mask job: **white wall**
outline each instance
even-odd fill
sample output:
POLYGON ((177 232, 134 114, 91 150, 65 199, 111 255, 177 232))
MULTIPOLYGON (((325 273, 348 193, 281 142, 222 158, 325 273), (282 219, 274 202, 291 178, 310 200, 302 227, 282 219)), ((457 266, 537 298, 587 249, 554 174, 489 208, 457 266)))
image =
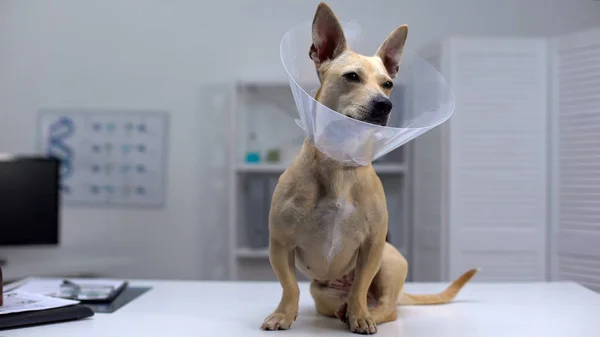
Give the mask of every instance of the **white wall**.
MULTIPOLYGON (((4 0, 0 2, 0 152, 32 152, 34 148, 36 112, 43 107, 135 108, 164 109, 171 111, 167 207, 160 210, 125 210, 78 208, 66 208, 63 217, 63 246, 50 252, 99 253, 133 258, 135 263, 127 268, 116 268, 114 272, 126 277, 183 278, 221 277, 219 273, 211 273, 212 267, 226 260, 223 251, 215 258, 205 252, 206 243, 225 242, 226 223, 207 223, 206 213, 227 205, 216 205, 208 194, 201 191, 204 180, 200 178, 213 157, 198 155, 212 127, 203 122, 219 117, 206 118, 200 91, 202 86, 213 81, 228 81, 242 74, 282 75, 278 52, 280 38, 291 25, 311 19, 318 1, 243 1, 182 1, 120 0, 86 1, 74 0, 48 1, 4 0), (206 235, 205 227, 214 228, 206 235)), ((409 23, 409 46, 417 46, 432 40, 451 35, 550 35, 600 25, 600 3, 589 0, 503 0, 339 1, 329 2, 343 20, 358 20, 373 37, 373 49, 398 24, 409 23)), ((23 253, 19 250, 0 250, 9 258, 23 253)))

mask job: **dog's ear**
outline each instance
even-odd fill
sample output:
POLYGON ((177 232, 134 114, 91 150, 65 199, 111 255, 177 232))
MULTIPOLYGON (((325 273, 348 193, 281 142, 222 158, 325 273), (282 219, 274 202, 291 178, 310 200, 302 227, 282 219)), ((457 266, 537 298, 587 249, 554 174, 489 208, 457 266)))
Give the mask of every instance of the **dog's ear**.
POLYGON ((376 56, 380 57, 389 75, 393 78, 398 74, 399 66, 408 31, 408 25, 401 25, 394 30, 386 39, 379 48, 376 54, 376 56))
POLYGON ((310 48, 309 56, 314 62, 318 69, 323 62, 329 60, 333 60, 347 49, 347 45, 341 24, 331 8, 326 3, 320 3, 317 8, 313 21, 312 28, 312 33, 313 43, 310 48))

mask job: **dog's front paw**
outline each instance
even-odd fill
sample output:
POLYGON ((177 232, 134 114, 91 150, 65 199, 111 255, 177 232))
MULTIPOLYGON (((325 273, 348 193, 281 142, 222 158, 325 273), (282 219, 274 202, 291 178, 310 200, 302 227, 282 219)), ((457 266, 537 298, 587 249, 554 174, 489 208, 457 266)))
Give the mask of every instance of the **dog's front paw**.
POLYGON ((289 329, 296 318, 297 314, 291 315, 284 313, 276 311, 267 317, 264 321, 261 327, 262 330, 285 330, 289 329))
POLYGON ((339 309, 337 313, 338 318, 345 323, 349 325, 351 332, 361 334, 375 334, 377 331, 376 322, 372 319, 368 310, 349 310, 347 304, 343 304, 339 309))
POLYGON ((371 317, 370 315, 357 315, 347 314, 346 320, 348 325, 350 326, 350 331, 354 333, 363 334, 375 334, 377 331, 376 323, 371 317))

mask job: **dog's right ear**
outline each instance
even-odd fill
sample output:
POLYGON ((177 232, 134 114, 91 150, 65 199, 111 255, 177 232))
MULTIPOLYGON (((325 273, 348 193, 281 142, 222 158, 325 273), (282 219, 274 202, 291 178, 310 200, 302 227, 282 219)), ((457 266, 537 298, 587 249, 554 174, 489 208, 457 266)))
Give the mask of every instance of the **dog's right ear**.
POLYGON ((334 59, 347 49, 347 45, 343 30, 340 22, 330 7, 324 3, 320 3, 317 8, 312 26, 312 33, 313 43, 310 48, 309 56, 314 62, 318 69, 323 62, 334 59))

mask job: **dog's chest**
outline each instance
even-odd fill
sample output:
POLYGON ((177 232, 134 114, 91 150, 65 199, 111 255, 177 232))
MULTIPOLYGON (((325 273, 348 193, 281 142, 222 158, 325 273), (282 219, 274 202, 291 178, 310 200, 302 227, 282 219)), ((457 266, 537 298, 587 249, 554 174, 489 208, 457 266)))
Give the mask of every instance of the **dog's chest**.
MULTIPOLYGON (((365 225, 359 221, 358 222, 360 211, 357 206, 345 198, 341 197, 329 198, 319 201, 316 207, 312 210, 307 222, 301 225, 298 229, 300 233, 298 243, 303 252, 303 256, 308 260, 319 260, 324 267, 332 264, 333 262, 345 249, 354 250, 358 247, 358 241, 361 239, 359 234, 365 232, 359 228, 365 225)), ((353 254, 341 254, 344 255, 355 255, 353 254)), ((348 261, 339 261, 345 263, 348 261)))

